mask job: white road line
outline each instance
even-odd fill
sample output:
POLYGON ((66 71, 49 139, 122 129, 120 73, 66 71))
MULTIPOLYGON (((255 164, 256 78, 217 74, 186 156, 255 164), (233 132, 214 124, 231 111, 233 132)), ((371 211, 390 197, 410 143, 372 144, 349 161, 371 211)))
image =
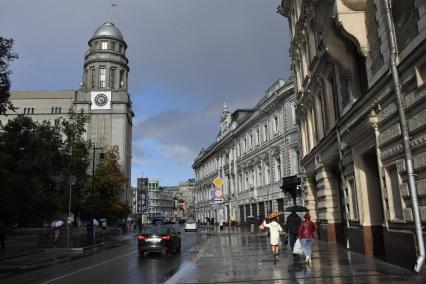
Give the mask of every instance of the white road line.
POLYGON ((137 249, 126 254, 113 258, 108 260, 91 266, 69 273, 63 275, 47 281, 42 283, 43 284, 51 283, 61 279, 67 278, 68 277, 93 268, 109 263, 114 261, 128 256, 136 253, 137 251, 137 249))

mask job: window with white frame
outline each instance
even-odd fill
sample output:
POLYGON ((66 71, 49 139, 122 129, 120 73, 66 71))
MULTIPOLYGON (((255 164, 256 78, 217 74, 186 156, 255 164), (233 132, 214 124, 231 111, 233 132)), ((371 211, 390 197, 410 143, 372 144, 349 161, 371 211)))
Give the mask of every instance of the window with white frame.
POLYGON ((108 48, 108 44, 107 41, 102 41, 101 44, 101 48, 102 50, 106 50, 108 48))
POLYGON ((106 87, 106 69, 105 67, 101 67, 99 70, 99 87, 102 88, 106 87))
POLYGON ((404 203, 401 197, 400 190, 400 186, 401 182, 399 174, 395 163, 386 168, 386 184, 388 196, 388 203, 390 215, 391 220, 404 220, 403 208, 404 210, 404 203))
POLYGON ((256 144, 260 144, 260 130, 258 127, 256 130, 256 144))
POLYGON ((268 141, 268 134, 269 136, 268 131, 268 126, 267 122, 265 122, 264 127, 264 141, 268 141))
POLYGON ((275 114, 274 118, 273 122, 274 120, 273 126, 274 124, 274 133, 278 133, 279 122, 277 114, 276 116, 275 114))

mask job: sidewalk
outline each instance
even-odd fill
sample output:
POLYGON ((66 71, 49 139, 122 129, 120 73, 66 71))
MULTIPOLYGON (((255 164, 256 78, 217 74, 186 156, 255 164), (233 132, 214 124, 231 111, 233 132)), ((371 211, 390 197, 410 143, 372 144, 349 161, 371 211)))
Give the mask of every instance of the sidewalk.
MULTIPOLYGON (((66 252, 66 233, 65 231, 61 233, 60 238, 57 244, 54 244, 50 242, 40 242, 40 236, 35 235, 27 236, 9 236, 6 240, 6 247, 3 251, 0 247, 0 262, 10 259, 23 257, 51 251, 59 251, 66 252)), ((110 231, 105 239, 102 234, 98 232, 96 243, 95 245, 88 245, 86 241, 87 240, 81 241, 79 246, 74 247, 74 252, 81 250, 88 249, 104 245, 105 243, 118 242, 133 236, 135 232, 130 232, 126 234, 122 234, 121 232, 110 231)), ((69 251, 72 252, 71 245, 69 251)))
POLYGON ((177 283, 415 283, 417 275, 410 271, 387 263, 374 258, 347 251, 334 244, 330 244, 316 240, 313 249, 312 266, 305 266, 303 257, 294 261, 288 245, 283 248, 277 262, 273 260, 266 237, 262 234, 256 232, 251 235, 244 229, 239 229, 236 234, 225 232, 220 233, 207 231, 207 241, 197 255, 183 265, 177 273, 169 280, 166 284, 177 283))

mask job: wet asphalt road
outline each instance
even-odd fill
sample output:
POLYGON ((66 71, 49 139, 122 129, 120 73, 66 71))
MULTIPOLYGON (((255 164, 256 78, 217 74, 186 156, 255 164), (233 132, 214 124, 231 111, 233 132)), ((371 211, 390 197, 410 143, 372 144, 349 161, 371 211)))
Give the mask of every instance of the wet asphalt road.
POLYGON ((76 254, 69 254, 45 253, 34 256, 27 260, 26 266, 16 270, 0 272, 0 283, 112 283, 161 283, 166 281, 175 274, 183 263, 188 260, 199 251, 202 242, 202 238, 201 234, 193 232, 183 232, 183 227, 177 226, 182 233, 181 237, 182 241, 182 248, 181 253, 167 256, 162 256, 159 254, 147 254, 143 257, 139 257, 137 249, 137 240, 133 237, 123 242, 106 247, 96 252, 90 253, 86 255, 76 254))

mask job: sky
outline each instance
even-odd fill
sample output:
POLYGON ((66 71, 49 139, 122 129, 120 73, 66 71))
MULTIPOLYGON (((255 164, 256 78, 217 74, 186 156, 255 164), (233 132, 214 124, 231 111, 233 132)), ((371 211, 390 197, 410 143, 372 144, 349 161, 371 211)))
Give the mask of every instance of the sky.
POLYGON ((133 123, 132 166, 132 185, 136 185, 136 178, 141 176, 159 180, 161 185, 175 185, 195 176, 191 166, 202 147, 206 148, 214 142, 219 130, 219 120, 225 101, 231 112, 241 108, 252 108, 264 96, 264 92, 278 79, 287 79, 290 75, 288 20, 276 13, 280 0, 115 0, 36 0, 2 0, 0 12, 0 36, 14 38, 14 50, 20 57, 11 64, 12 90, 67 90, 78 89, 82 76, 84 54, 88 48, 87 43, 97 28, 112 17, 112 21, 121 31, 128 45, 127 54, 129 61, 129 90, 135 115, 133 123), (111 9, 111 3, 118 5, 111 9))

